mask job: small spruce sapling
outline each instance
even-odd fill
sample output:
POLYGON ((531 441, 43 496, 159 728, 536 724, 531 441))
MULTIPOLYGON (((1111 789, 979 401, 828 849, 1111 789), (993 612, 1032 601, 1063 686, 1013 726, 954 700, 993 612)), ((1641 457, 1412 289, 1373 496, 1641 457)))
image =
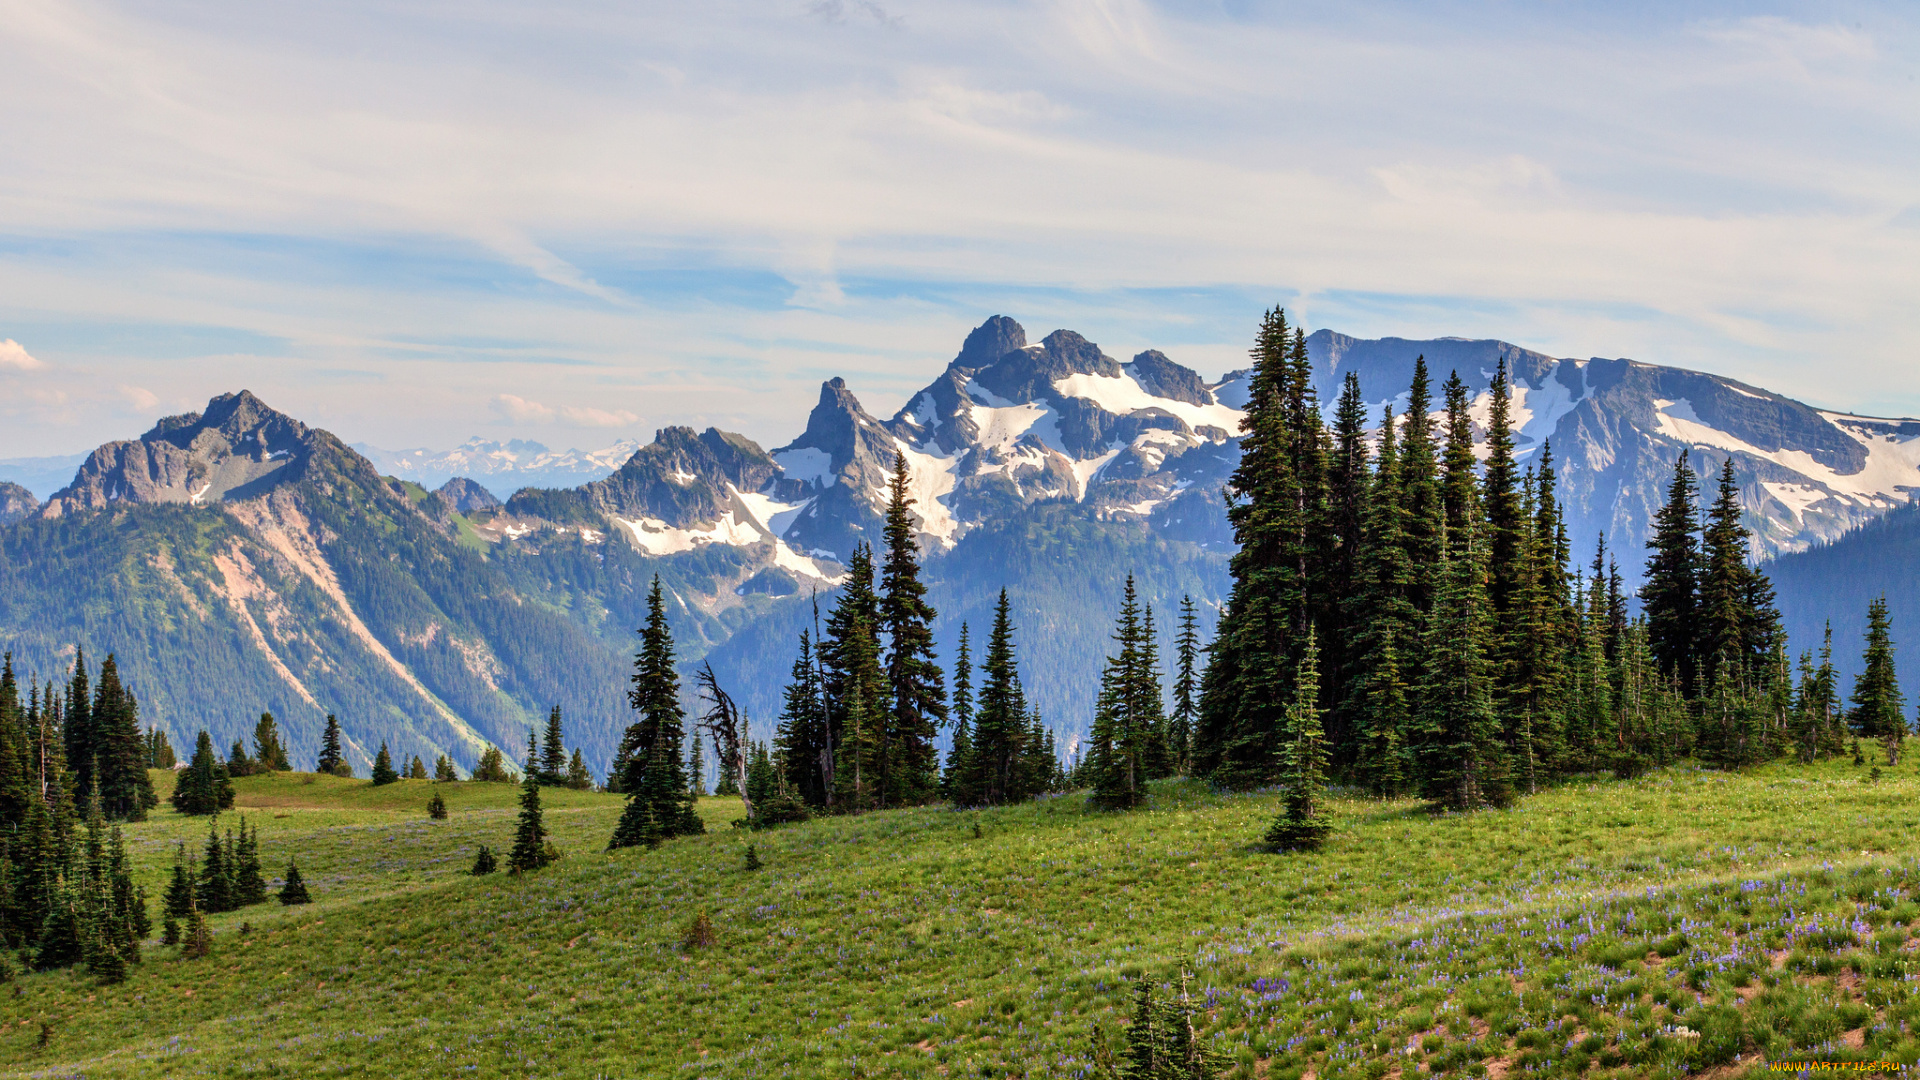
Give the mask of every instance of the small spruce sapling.
POLYGON ((750 872, 759 869, 764 865, 757 854, 757 845, 749 844, 746 849, 745 858, 745 869, 750 872))
POLYGON ((302 877, 295 863, 290 860, 282 887, 277 896, 284 907, 310 903, 310 898, 302 877))
POLYGON ((386 743, 382 742, 373 765, 371 781, 374 786, 382 786, 396 782, 401 778, 393 766, 391 756, 386 743))
POLYGON ((689 951, 713 946, 717 940, 716 931, 707 912, 702 910, 689 920, 682 933, 682 947, 689 951))
POLYGON ((497 868, 497 859, 487 844, 481 844, 470 872, 474 876, 481 876, 494 873, 497 868))
POLYGON ((435 790, 427 803, 427 810, 429 818, 435 820, 446 820, 449 815, 446 803, 441 793, 435 790))

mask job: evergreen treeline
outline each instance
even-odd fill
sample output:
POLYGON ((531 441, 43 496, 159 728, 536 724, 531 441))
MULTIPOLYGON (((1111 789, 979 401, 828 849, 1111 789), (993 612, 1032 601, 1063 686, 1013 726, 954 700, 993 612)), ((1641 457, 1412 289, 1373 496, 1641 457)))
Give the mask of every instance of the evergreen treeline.
MULTIPOLYGON (((1459 809, 1498 805, 1557 777, 1604 769, 1626 777, 1686 755, 1734 768, 1796 749, 1804 757, 1839 751, 1839 711, 1828 650, 1819 669, 1805 656, 1796 687, 1770 584, 1753 563, 1730 460, 1706 506, 1688 453, 1680 455, 1650 542, 1639 618, 1629 619, 1620 573, 1601 544, 1588 577, 1572 567, 1550 444, 1528 468, 1516 463, 1508 373, 1495 374, 1485 425, 1473 419, 1464 381, 1447 378, 1436 424, 1425 360, 1417 361, 1404 416, 1388 408, 1370 429, 1356 378, 1349 377, 1327 423, 1313 387, 1304 337, 1277 308, 1265 317, 1256 343, 1240 463, 1231 481, 1229 517, 1239 545, 1231 566, 1233 581, 1193 709, 1191 770, 1229 788, 1318 783, 1321 770, 1384 795, 1416 794, 1459 809)), ((1846 717, 1858 737, 1882 740, 1892 761, 1905 727, 1890 665, 1872 662, 1885 611, 1876 609, 1861 697, 1846 717)), ((1103 682, 1102 713, 1117 736, 1095 738, 1095 752, 1138 769, 1142 757, 1131 745, 1121 698, 1128 645, 1103 682)), ((1274 842, 1294 847, 1317 818, 1310 793, 1295 792, 1274 842)), ((1095 780, 1103 802, 1123 806, 1130 797, 1122 769, 1095 780)))

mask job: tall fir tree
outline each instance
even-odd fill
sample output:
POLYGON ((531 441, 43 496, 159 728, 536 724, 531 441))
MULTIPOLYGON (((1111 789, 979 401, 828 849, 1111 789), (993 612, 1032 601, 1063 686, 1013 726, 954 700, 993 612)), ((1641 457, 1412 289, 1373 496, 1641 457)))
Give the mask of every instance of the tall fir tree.
POLYGON ((936 612, 926 600, 926 587, 921 578, 908 467, 903 451, 897 449, 883 531, 887 554, 881 572, 880 623, 889 643, 884 661, 890 709, 882 735, 880 805, 917 805, 936 796, 938 785, 938 761, 933 737, 948 718, 944 679, 935 655, 932 625, 936 612))
POLYGON ((954 666, 951 717, 953 721, 953 732, 947 761, 941 780, 942 796, 959 807, 977 803, 977 793, 968 786, 972 772, 972 736, 974 716, 973 673, 969 627, 964 621, 961 626, 958 647, 954 666))
POLYGON ((1664 505, 1656 515, 1648 545, 1650 551, 1644 582, 1640 590, 1641 607, 1647 620, 1651 651, 1662 673, 1679 679, 1683 693, 1691 698, 1697 683, 1696 644, 1699 621, 1699 584, 1701 557, 1699 539, 1698 483, 1685 450, 1677 458, 1664 505))
POLYGON ((1428 627, 1425 651, 1428 664, 1421 700, 1419 763, 1423 793, 1436 801, 1462 811, 1505 804, 1510 798, 1507 754, 1493 696, 1493 669, 1487 655, 1491 639, 1485 583, 1483 531, 1469 504, 1463 528, 1466 535, 1454 544, 1440 571, 1441 586, 1428 627))
POLYGON ((94 790, 94 769, 99 749, 91 713, 92 688, 87 671, 84 649, 77 648, 65 699, 65 710, 58 727, 63 740, 65 760, 73 780, 72 790, 83 792, 94 790))
POLYGON ((1175 644, 1176 672, 1173 688, 1173 710, 1169 720, 1169 743, 1176 775, 1188 775, 1191 770, 1193 736, 1198 717, 1198 681, 1196 670, 1201 651, 1194 598, 1188 594, 1183 596, 1175 644))
POLYGON ((322 774, 336 774, 346 764, 342 748, 342 734, 336 715, 328 713, 322 740, 322 746, 316 764, 316 771, 322 774))
POLYGON ((832 794, 833 752, 830 736, 830 722, 811 634, 803 628, 799 637, 799 648, 783 698, 783 709, 777 721, 775 740, 788 789, 808 807, 822 809, 829 806, 832 794))
POLYGON ((285 745, 276 721, 271 712, 263 712, 255 726, 254 736, 255 758, 267 769, 274 771, 291 771, 291 766, 285 745))
POLYGON ((1378 795, 1396 795, 1405 784, 1409 702, 1403 655, 1415 632, 1417 614, 1412 599, 1413 578, 1406 541, 1403 478, 1392 407, 1384 408, 1377 459, 1366 504, 1355 587, 1347 599, 1349 632, 1356 638, 1350 646, 1346 712, 1351 730, 1348 769, 1378 795))
POLYGON ((609 847, 630 846, 640 836, 643 820, 662 837, 697 834, 705 829, 695 809, 679 751, 685 740, 685 715, 680 699, 680 685, 673 658, 674 647, 659 577, 654 575, 648 597, 648 618, 641 632, 641 649, 636 656, 628 701, 639 717, 628 727, 617 754, 622 790, 629 797, 627 806, 609 847))
POLYGON ((232 805, 234 794, 226 765, 216 755, 210 735, 204 729, 197 738, 195 752, 186 769, 178 772, 174 791, 170 798, 171 804, 177 811, 187 814, 216 814, 232 805))
MULTIPOLYGON (((1091 782, 1090 804, 1109 809, 1131 809, 1145 801, 1153 727, 1147 688, 1142 671, 1146 664, 1143 649, 1144 634, 1134 578, 1128 574, 1112 640, 1118 644, 1118 654, 1107 657, 1086 750, 1091 782)), ((1155 679, 1153 706, 1157 706, 1157 683, 1155 679)))
POLYGON ((1311 381, 1301 388, 1305 340, 1288 326, 1284 313, 1276 307, 1265 315, 1252 354, 1254 362, 1242 427, 1241 459, 1230 481, 1228 515, 1238 547, 1229 564, 1233 586, 1218 625, 1202 687, 1194 754, 1196 771, 1225 786, 1242 789, 1270 782, 1276 771, 1279 738, 1291 693, 1296 636, 1302 636, 1310 604, 1306 535, 1324 500, 1319 475, 1300 476, 1301 465, 1313 466, 1315 457, 1300 444, 1319 448, 1326 438, 1313 408, 1311 434, 1295 427, 1308 410, 1311 381))
POLYGON ((373 764, 371 775, 371 781, 374 786, 381 786, 397 782, 400 778, 398 771, 394 768, 387 744, 383 741, 380 745, 373 764))
POLYGON ((563 736, 563 724, 561 707, 556 703, 551 709, 547 722, 539 770, 541 784, 559 785, 565 782, 568 762, 563 736))
MULTIPOLYGON (((551 862, 551 848, 547 841, 540 795, 540 779, 537 769, 529 769, 524 772, 521 786, 520 809, 516 826, 515 840, 508 859, 509 873, 517 874, 542 868, 551 862)), ((677 759, 677 743, 673 753, 677 759)))
POLYGON ((823 637, 818 645, 825 699, 828 703, 830 740, 834 750, 832 806, 843 812, 863 811, 878 805, 883 731, 892 713, 878 632, 881 618, 879 599, 874 590, 874 568, 870 549, 862 543, 849 557, 846 575, 823 637))
POLYGON ((982 667, 978 709, 974 718, 972 745, 963 787, 982 805, 997 805, 1022 800, 1033 793, 1022 787, 1022 764, 1028 752, 1026 744, 1027 708, 1019 683, 1009 597, 1003 587, 997 601, 987 650, 982 667))
POLYGON ((110 653, 101 667, 91 715, 93 750, 96 756, 97 780, 105 814, 116 821, 142 821, 157 802, 147 771, 147 754, 139 722, 137 702, 121 683, 116 657, 110 653))
POLYGON ((1881 741, 1889 766, 1897 765, 1907 728, 1904 712, 1904 697, 1898 686, 1893 656, 1894 652, 1887 601, 1883 595, 1870 603, 1862 670, 1856 677, 1847 721, 1856 738, 1881 741))

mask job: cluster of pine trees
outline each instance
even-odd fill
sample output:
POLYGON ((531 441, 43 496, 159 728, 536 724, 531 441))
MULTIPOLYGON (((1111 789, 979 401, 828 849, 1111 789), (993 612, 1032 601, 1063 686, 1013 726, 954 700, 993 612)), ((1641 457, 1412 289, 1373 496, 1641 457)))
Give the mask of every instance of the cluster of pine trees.
POLYGON ((1008 597, 1001 591, 976 697, 968 629, 963 625, 951 696, 934 652, 933 622, 938 614, 927 601, 911 512, 910 477, 904 456, 897 453, 885 517, 885 552, 876 575, 874 552, 862 545, 849 559, 847 578, 822 630, 802 631, 771 750, 755 751, 775 789, 766 795, 769 806, 791 806, 806 813, 843 813, 922 804, 943 798, 960 805, 1000 804, 1065 787, 1053 736, 1021 689, 1008 597), (934 743, 937 731, 950 724, 954 733, 943 771, 934 743))
POLYGON ((534 776, 538 784, 545 786, 563 786, 575 790, 590 790, 594 785, 579 748, 574 749, 569 760, 563 737, 562 708, 556 704, 552 708, 546 724, 544 743, 537 730, 530 731, 525 771, 534 776))
POLYGON ((135 887, 118 822, 143 820, 156 802, 146 771, 148 752, 133 696, 121 685, 113 656, 101 665, 97 684, 89 678, 84 653, 76 653, 71 679, 65 684, 29 682, 24 707, 10 654, 0 660, 0 940, 29 954, 38 968, 84 964, 89 972, 109 982, 124 978, 126 964, 139 962, 138 943, 149 931, 143 893, 135 887), (89 806, 83 829, 77 805, 82 797, 89 806), (77 758, 86 762, 84 770, 69 765, 77 758))
MULTIPOLYGON (((236 777, 291 771, 292 767, 275 719, 271 712, 263 712, 256 724, 253 737, 254 751, 250 756, 242 740, 236 739, 229 751, 226 764, 229 776, 236 777)), ((172 761, 164 765, 150 764, 156 768, 171 768, 172 761)), ((167 756, 171 757, 170 747, 167 756)))
POLYGON ((1167 710, 1152 608, 1139 602, 1131 573, 1126 580, 1114 636, 1120 651, 1106 660, 1088 742, 1071 778, 1074 786, 1089 788, 1092 804, 1103 809, 1130 809, 1145 800, 1147 782, 1186 772, 1195 715, 1195 664, 1200 651, 1193 598, 1183 596, 1180 629, 1175 641, 1177 665, 1172 715, 1167 710))
MULTIPOLYGON (((1441 417, 1432 419, 1428 371, 1417 361, 1404 416, 1387 408, 1371 430, 1356 377, 1349 376, 1327 424, 1313 388, 1304 337, 1277 308, 1265 318, 1256 344, 1240 464, 1231 481, 1229 514, 1239 545, 1231 565, 1233 583, 1202 678, 1191 753, 1192 772, 1234 789, 1284 783, 1291 801, 1274 842, 1308 847, 1325 827, 1311 787, 1335 776, 1385 795, 1417 794, 1459 810, 1501 804, 1556 777, 1605 769, 1626 777, 1685 756, 1734 768, 1794 750, 1805 758, 1840 750, 1841 728, 1828 643, 1818 669, 1805 654, 1796 687, 1771 585, 1752 560, 1732 463, 1722 465, 1713 501, 1704 506, 1688 453, 1680 455, 1650 542, 1639 618, 1629 619, 1621 576, 1600 542, 1589 578, 1572 569, 1550 445, 1524 470, 1516 461, 1505 366, 1493 379, 1484 439, 1477 438, 1466 386, 1456 373, 1443 384, 1441 417)), ((1868 667, 1847 720, 1856 736, 1882 740, 1892 761, 1905 730, 1882 608, 1870 614, 1868 667)), ((1122 610, 1122 659, 1111 662, 1101 701, 1111 736, 1095 736, 1094 753, 1138 771, 1159 748, 1131 752, 1133 732, 1152 729, 1154 702, 1125 693, 1128 613, 1122 610)), ((1094 782, 1106 802, 1125 805, 1133 795, 1110 766, 1094 782)))

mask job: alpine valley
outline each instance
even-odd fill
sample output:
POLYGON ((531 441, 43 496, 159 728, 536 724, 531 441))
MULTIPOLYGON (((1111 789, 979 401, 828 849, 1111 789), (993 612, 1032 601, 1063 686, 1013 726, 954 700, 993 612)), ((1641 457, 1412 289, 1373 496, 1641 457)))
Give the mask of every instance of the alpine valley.
MULTIPOLYGON (((0 482, 0 640, 23 675, 58 677, 80 645, 93 660, 113 652, 147 723, 187 746, 204 726, 223 747, 272 710, 297 761, 313 760, 327 714, 339 715, 347 756, 362 773, 383 741, 399 760, 447 754, 467 769, 489 745, 516 751, 555 703, 594 773, 603 774, 626 720, 625 680, 650 578, 661 576, 683 670, 709 660, 762 736, 769 730, 799 630, 813 625, 857 544, 876 543, 895 458, 906 460, 942 656, 951 656, 963 621, 982 631, 1002 585, 1011 593, 1025 687, 1070 755, 1093 710, 1090 660, 1106 651, 1110 616, 1131 573, 1166 639, 1182 595, 1216 610, 1228 586, 1227 479, 1236 464, 1246 372, 1210 379, 1153 349, 1121 362, 1067 329, 1031 344, 1019 323, 998 315, 975 329, 942 372, 890 419, 871 416, 841 378, 825 382, 803 432, 777 449, 717 429, 662 428, 650 443, 587 453, 475 440, 450 453, 354 448, 240 390, 94 451, 44 504, 22 485, 0 482)), ((1352 374, 1374 414, 1404 407, 1416 357, 1467 382, 1482 422, 1497 368, 1510 370, 1518 460, 1555 469, 1575 552, 1593 552, 1602 535, 1627 577, 1638 576, 1649 526, 1678 453, 1690 449, 1703 476, 1731 457, 1757 551, 1775 557, 1825 544, 1907 504, 1920 479, 1920 421, 1833 414, 1719 376, 1621 359, 1558 359, 1495 340, 1360 340, 1323 329, 1306 339, 1323 408, 1352 374)), ((1829 613, 1812 594, 1794 597, 1795 628, 1826 618, 1851 629, 1860 615, 1853 596, 1829 613)))

